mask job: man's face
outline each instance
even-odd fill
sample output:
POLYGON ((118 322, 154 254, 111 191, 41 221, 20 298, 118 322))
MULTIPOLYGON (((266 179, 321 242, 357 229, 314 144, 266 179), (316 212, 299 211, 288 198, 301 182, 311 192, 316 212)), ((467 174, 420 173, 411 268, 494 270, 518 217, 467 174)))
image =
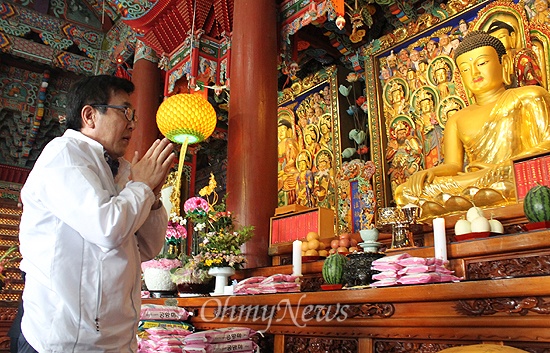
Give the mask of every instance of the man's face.
POLYGON ((491 91, 496 91, 503 87, 502 66, 499 60, 496 50, 490 46, 484 46, 462 54, 456 59, 457 65, 460 71, 463 82, 466 87, 475 94, 483 93, 487 93, 491 91))
POLYGON ((448 36, 441 36, 440 39, 440 45, 445 46, 449 44, 450 42, 450 40, 448 36))
POLYGON ((418 61, 420 59, 420 55, 418 51, 417 50, 413 50, 411 53, 410 57, 412 61, 418 61))
POLYGON ((490 34, 500 40, 503 44, 507 51, 510 49, 515 47, 515 33, 509 34, 508 30, 504 28, 502 28, 490 34))
MULTIPOLYGON (((136 125, 135 121, 128 121, 126 117, 123 109, 113 108, 107 108, 104 114, 100 112, 99 108, 95 108, 95 127, 90 133, 90 137, 102 144, 109 155, 114 158, 123 157, 127 149, 132 133, 136 125)), ((113 93, 108 103, 106 104, 120 106, 131 107, 129 94, 123 91, 119 91, 113 93)))

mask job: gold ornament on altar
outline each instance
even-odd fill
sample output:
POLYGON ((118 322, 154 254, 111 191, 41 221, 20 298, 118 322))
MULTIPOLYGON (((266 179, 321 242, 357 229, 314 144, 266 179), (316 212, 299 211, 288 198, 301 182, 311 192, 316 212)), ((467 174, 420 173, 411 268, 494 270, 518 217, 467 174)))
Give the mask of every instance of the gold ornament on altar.
POLYGON ((179 215, 180 211, 180 207, 179 203, 180 199, 181 177, 188 143, 189 144, 198 143, 208 138, 213 132, 216 126, 217 119, 215 110, 210 103, 199 94, 188 94, 182 93, 167 98, 160 106, 157 112, 156 119, 158 128, 162 134, 175 143, 182 144, 176 177, 174 185, 173 194, 170 198, 172 202, 172 213, 179 215))

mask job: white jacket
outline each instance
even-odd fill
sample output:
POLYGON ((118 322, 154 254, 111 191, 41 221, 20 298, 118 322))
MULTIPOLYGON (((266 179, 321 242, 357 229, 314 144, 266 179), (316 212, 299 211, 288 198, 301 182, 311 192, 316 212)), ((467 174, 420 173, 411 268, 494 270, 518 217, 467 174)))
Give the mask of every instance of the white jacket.
POLYGON ((67 130, 63 136, 54 139, 46 146, 30 174, 21 192, 23 207, 20 228, 21 269, 26 273, 26 282, 23 294, 24 312, 22 331, 28 342, 39 352, 137 352, 136 333, 140 310, 140 263, 156 256, 162 248, 168 219, 164 207, 151 211, 155 198, 151 188, 144 183, 128 181, 131 165, 121 158, 119 172, 115 181, 104 158, 102 145, 77 131, 67 130))

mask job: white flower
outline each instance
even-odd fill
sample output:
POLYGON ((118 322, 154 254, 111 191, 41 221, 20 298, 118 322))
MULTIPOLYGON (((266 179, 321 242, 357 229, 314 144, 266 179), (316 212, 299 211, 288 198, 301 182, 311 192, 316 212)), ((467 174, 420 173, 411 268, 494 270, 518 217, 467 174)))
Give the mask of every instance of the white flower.
POLYGON ((198 232, 199 231, 203 230, 206 226, 206 224, 204 223, 200 223, 196 225, 195 224, 194 230, 198 232))

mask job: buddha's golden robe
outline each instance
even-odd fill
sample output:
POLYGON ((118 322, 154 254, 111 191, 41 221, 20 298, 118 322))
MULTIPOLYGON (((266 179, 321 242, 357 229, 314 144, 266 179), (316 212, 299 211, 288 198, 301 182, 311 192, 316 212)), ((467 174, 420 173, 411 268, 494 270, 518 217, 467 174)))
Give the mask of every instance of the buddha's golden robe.
MULTIPOLYGON (((431 183, 424 185, 422 195, 413 195, 409 182, 404 183, 396 190, 395 199, 398 205, 413 203, 435 202, 445 208, 444 202, 448 199, 449 195, 468 198, 466 189, 473 189, 490 188, 501 193, 505 201, 515 201, 515 190, 513 180, 512 159, 530 155, 550 150, 550 128, 549 123, 550 101, 550 94, 543 88, 536 86, 527 86, 507 90, 490 106, 483 107, 489 113, 487 117, 479 116, 486 121, 481 130, 475 135, 469 136, 458 133, 463 146, 468 165, 484 165, 484 169, 465 167, 463 172, 453 176, 443 176, 435 177, 431 183)), ((459 113, 463 116, 468 113, 468 107, 459 113)), ((444 213, 443 209, 435 213, 444 213)))

